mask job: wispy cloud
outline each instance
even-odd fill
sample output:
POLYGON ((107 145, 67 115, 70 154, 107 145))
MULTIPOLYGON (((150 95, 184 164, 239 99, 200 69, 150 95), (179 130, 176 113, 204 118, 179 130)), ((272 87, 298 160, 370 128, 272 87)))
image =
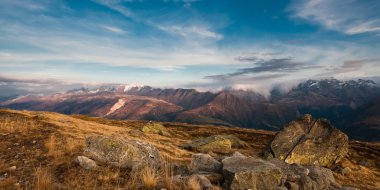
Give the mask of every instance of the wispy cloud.
POLYGON ((186 38, 200 38, 202 39, 209 38, 217 40, 221 40, 223 37, 223 35, 217 33, 212 31, 205 27, 200 25, 187 26, 173 25, 156 25, 157 28, 161 30, 169 33, 174 35, 178 35, 183 37, 186 38))
POLYGON ((102 26, 101 27, 107 30, 118 34, 123 34, 127 32, 125 31, 124 30, 117 27, 104 25, 102 26))
MULTIPOLYGON (((252 74, 263 73, 267 72, 275 75, 265 75, 264 78, 268 80, 268 76, 274 76, 275 78, 298 71, 308 69, 320 68, 321 66, 316 65, 312 65, 305 63, 294 61, 293 59, 289 58, 283 58, 279 59, 273 59, 266 61, 260 61, 255 63, 253 67, 244 68, 240 69, 237 71, 232 73, 221 75, 213 75, 205 77, 207 79, 220 80, 224 80, 235 77, 243 75, 252 74)), ((248 60, 254 60, 254 61, 258 60, 252 57, 248 60)), ((243 59, 247 61, 247 58, 243 59)))
POLYGON ((289 8, 293 13, 293 17, 302 19, 322 25, 328 29, 338 31, 350 35, 365 33, 371 33, 380 34, 380 14, 378 14, 380 7, 380 2, 378 1, 349 0, 345 1, 339 0, 295 0, 289 8))
POLYGON ((35 94, 33 95, 40 94, 48 94, 67 91, 77 88, 83 87, 87 87, 96 86, 96 85, 88 83, 87 84, 83 83, 69 83, 61 81, 54 79, 38 79, 16 78, 12 78, 8 77, 0 76, 0 98, 2 97, 20 95, 35 94))

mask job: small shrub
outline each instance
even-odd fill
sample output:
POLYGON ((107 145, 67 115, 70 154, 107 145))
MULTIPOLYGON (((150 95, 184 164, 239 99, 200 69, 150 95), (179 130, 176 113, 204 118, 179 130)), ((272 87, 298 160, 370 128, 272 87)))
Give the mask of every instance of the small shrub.
POLYGON ((156 171, 150 167, 145 167, 145 168, 141 170, 141 176, 142 184, 144 189, 154 189, 157 185, 159 179, 156 171))
POLYGON ((190 178, 188 181, 187 185, 188 185, 189 190, 201 190, 201 186, 199 180, 196 178, 190 178))

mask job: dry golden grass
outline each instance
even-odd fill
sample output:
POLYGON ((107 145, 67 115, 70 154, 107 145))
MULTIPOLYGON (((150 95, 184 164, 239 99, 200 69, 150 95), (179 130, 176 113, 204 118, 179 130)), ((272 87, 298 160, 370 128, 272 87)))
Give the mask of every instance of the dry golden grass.
POLYGON ((16 186, 15 185, 17 182, 17 178, 13 176, 11 176, 3 180, 0 180, 0 189, 8 189, 10 187, 14 187, 11 189, 20 189, 16 186))
POLYGON ((143 188, 144 189, 150 190, 155 188, 157 186, 159 179, 158 175, 156 170, 150 167, 144 167, 140 172, 141 180, 143 188))
POLYGON ((201 187, 201 185, 198 179, 196 178, 190 178, 188 181, 187 186, 189 190, 199 190, 203 189, 201 187))
POLYGON ((48 155, 53 157, 57 157, 62 155, 62 153, 59 148, 56 136, 55 135, 51 135, 51 137, 50 135, 47 141, 46 140, 45 146, 48 150, 47 156, 48 155))
POLYGON ((38 123, 32 120, 29 120, 25 118, 20 117, 16 117, 6 116, 0 118, 0 132, 5 133, 24 132, 35 128, 38 127, 38 123))
POLYGON ((53 189, 53 178, 51 173, 49 169, 47 168, 39 167, 35 169, 35 173, 34 174, 35 178, 34 185, 34 189, 39 190, 49 190, 53 189))
POLYGON ((108 167, 109 168, 106 168, 103 172, 98 175, 98 179, 99 181, 106 182, 117 181, 120 176, 120 171, 116 169, 114 171, 112 168, 108 167))
POLYGON ((2 160, 0 160, 0 171, 2 171, 6 169, 7 168, 5 162, 2 160))
POLYGON ((164 186, 168 189, 170 189, 170 190, 175 188, 172 179, 174 175, 173 166, 173 165, 170 159, 170 157, 166 156, 162 156, 163 160, 162 167, 162 172, 161 179, 164 186))
POLYGON ((66 138, 65 143, 63 146, 64 146, 64 149, 66 153, 71 154, 76 153, 74 152, 80 151, 83 147, 83 142, 84 144, 83 140, 76 139, 72 138, 66 138))

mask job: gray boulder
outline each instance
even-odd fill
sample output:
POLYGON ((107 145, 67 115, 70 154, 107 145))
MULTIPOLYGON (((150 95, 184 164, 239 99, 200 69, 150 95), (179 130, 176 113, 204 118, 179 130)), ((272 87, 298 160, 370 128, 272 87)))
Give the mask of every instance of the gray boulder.
POLYGON ((291 164, 291 163, 295 163, 303 165, 316 165, 328 167, 332 166, 344 158, 348 151, 348 136, 331 125, 329 121, 324 119, 319 119, 317 120, 313 119, 311 115, 306 115, 301 118, 288 124, 278 133, 270 144, 266 153, 268 158, 272 157, 277 158, 291 164))
POLYGON ((259 190, 272 190, 282 188, 282 184, 283 174, 280 168, 275 165, 271 163, 266 161, 248 157, 234 156, 236 157, 229 157, 222 160, 223 166, 223 175, 225 181, 223 187, 227 189, 238 190, 246 189, 259 190))
POLYGON ((114 166, 122 168, 128 168, 133 170, 138 169, 145 166, 149 166, 156 169, 159 169, 161 164, 161 159, 159 151, 155 147, 149 143, 115 137, 99 136, 91 136, 85 139, 86 145, 84 150, 84 154, 89 157, 99 162, 105 163, 114 166))
POLYGON ((207 154, 197 153, 199 154, 193 154, 189 168, 191 172, 195 173, 204 172, 213 172, 217 173, 221 171, 222 167, 222 164, 218 161, 209 155, 207 154))

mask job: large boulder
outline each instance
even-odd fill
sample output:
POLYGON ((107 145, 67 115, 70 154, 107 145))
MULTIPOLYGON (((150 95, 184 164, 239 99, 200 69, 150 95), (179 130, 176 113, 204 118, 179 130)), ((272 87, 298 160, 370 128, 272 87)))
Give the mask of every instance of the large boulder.
POLYGON ((348 136, 331 125, 329 121, 324 119, 313 119, 311 115, 304 115, 303 117, 286 125, 275 137, 270 144, 266 153, 267 157, 274 157, 289 163, 295 163, 303 165, 316 165, 330 167, 341 160, 348 152, 348 136))
POLYGON ((259 190, 270 190, 279 189, 282 185, 283 174, 280 168, 273 164, 267 161, 256 159, 251 157, 233 156, 234 157, 229 157, 222 160, 223 166, 224 185, 223 185, 225 189, 238 190, 246 189, 259 190))
POLYGON ((223 153, 225 154, 231 152, 231 148, 233 147, 235 148, 239 148, 247 146, 247 144, 243 141, 236 137, 231 135, 215 135, 207 137, 196 139, 191 142, 191 143, 184 145, 184 148, 190 150, 206 153, 210 152, 219 153, 223 153))
POLYGON ((133 170, 138 169, 145 166, 149 166, 156 169, 159 169, 161 164, 161 160, 159 151, 152 145, 148 143, 116 137, 100 136, 91 136, 86 139, 86 146, 84 150, 84 154, 89 157, 96 161, 108 164, 114 166, 122 168, 128 168, 133 170))
POLYGON ((222 168, 222 164, 218 161, 209 155, 207 154, 197 153, 199 154, 193 154, 189 168, 191 172, 196 173, 209 172, 216 173, 220 172, 222 168))

